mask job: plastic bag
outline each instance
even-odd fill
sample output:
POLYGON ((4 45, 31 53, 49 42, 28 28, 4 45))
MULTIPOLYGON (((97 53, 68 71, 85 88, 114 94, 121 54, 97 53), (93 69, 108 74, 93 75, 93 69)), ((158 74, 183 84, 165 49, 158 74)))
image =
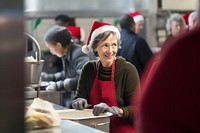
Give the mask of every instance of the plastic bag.
POLYGON ((43 100, 39 98, 35 98, 32 104, 27 109, 27 111, 25 117, 25 124, 27 129, 31 129, 46 128, 57 126, 61 125, 60 124, 61 119, 58 113, 53 109, 53 105, 47 101, 43 100))

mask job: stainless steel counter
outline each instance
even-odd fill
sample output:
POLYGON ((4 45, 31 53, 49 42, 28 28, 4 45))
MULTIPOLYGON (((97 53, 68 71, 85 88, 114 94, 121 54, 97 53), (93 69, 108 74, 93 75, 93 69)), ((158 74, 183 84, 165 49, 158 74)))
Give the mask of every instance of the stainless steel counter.
POLYGON ((94 128, 93 128, 80 124, 79 123, 68 120, 61 120, 61 125, 58 127, 56 127, 47 129, 31 130, 26 132, 29 133, 106 133, 104 132, 103 132, 94 128))
MULTIPOLYGON (((60 126, 56 127, 40 129, 31 130, 27 130, 26 133, 84 133, 82 132, 91 133, 106 133, 104 132, 99 130, 85 125, 81 124, 80 123, 68 120, 61 120, 61 122, 60 126)), ((54 109, 58 111, 59 110, 66 110, 68 109, 64 107, 56 104, 52 103, 54 109)), ((26 103, 26 106, 30 105, 32 103, 30 100, 30 103, 26 103)), ((45 93, 49 93, 51 92, 47 92, 45 93)), ((36 93, 35 91, 34 93, 36 93)), ((43 91, 42 93, 44 93, 43 91)))
MULTIPOLYGON (((51 91, 41 90, 39 93, 39 98, 44 99, 42 100, 46 100, 55 104, 61 105, 62 103, 62 94, 66 92, 62 91, 51 91)), ((25 90, 24 95, 25 93, 25 102, 28 106, 30 102, 31 104, 33 100, 33 99, 37 97, 37 91, 33 90, 25 90)))

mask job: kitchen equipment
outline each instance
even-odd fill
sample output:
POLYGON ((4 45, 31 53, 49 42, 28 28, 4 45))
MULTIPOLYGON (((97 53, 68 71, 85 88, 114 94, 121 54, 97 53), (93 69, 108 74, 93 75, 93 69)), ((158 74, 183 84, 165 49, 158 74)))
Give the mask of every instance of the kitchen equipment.
POLYGON ((65 120, 64 119, 70 120, 86 125, 100 130, 105 132, 109 133, 110 117, 112 114, 108 112, 107 113, 103 113, 98 116, 94 116, 92 112, 92 109, 77 110, 73 109, 68 109, 66 110, 61 110, 57 111, 61 118, 61 119, 65 120))
POLYGON ((38 52, 35 52, 35 60, 27 60, 26 58, 25 63, 25 85, 29 87, 29 86, 32 87, 37 87, 41 85, 39 84, 42 68, 43 68, 44 60, 41 60, 41 51, 40 47, 38 43, 30 34, 26 33, 24 33, 27 37, 33 41, 36 47, 36 51, 38 52))

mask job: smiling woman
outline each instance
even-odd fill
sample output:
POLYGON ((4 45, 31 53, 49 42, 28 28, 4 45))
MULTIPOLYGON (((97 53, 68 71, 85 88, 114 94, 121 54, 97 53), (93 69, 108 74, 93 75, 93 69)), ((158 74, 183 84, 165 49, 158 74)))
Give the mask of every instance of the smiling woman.
POLYGON ((135 122, 131 119, 132 115, 131 108, 130 109, 132 96, 138 90, 139 80, 138 72, 134 66, 127 62, 121 57, 116 57, 116 54, 119 48, 120 43, 120 35, 119 30, 115 27, 107 23, 95 21, 93 25, 89 36, 87 45, 82 49, 86 53, 92 51, 95 55, 99 56, 99 60, 91 61, 85 64, 82 70, 78 85, 78 89, 74 100, 71 106, 76 109, 81 110, 88 107, 88 103, 92 105, 92 111, 95 116, 98 116, 102 113, 107 112, 111 112, 113 115, 110 121, 110 133, 134 133, 136 132, 132 124, 135 122))
POLYGON ((118 38, 116 34, 113 32, 105 32, 100 36, 106 36, 107 38, 106 40, 99 42, 99 46, 98 44, 96 50, 93 51, 96 53, 97 53, 101 60, 102 65, 105 67, 111 67, 113 62, 116 58, 116 54, 118 49, 119 43, 118 41, 117 43, 117 38, 118 38))
POLYGON ((104 67, 111 67, 112 64, 114 59, 116 58, 116 54, 119 47, 120 34, 118 29, 115 27, 103 22, 100 23, 100 22, 95 21, 91 30, 87 43, 88 44, 83 47, 83 52, 88 54, 89 50, 93 52, 95 55, 100 57, 101 62, 104 67))

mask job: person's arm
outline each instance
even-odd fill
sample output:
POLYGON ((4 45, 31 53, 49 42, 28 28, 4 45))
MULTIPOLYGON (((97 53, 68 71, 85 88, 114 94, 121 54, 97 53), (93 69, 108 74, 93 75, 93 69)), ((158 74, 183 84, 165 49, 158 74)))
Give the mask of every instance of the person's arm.
POLYGON ((62 72, 58 72, 54 74, 53 75, 53 81, 58 81, 63 79, 64 75, 64 71, 60 71, 62 72))
POLYGON ((45 72, 42 72, 41 75, 41 80, 44 81, 57 81, 61 80, 64 75, 64 71, 60 72, 49 74, 45 72))
POLYGON ((90 91, 92 87, 93 82, 95 78, 96 71, 94 70, 95 66, 95 63, 91 62, 89 62, 83 67, 78 83, 76 93, 76 95, 74 99, 79 98, 84 98, 88 100, 89 100, 90 91))
POLYGON ((87 63, 89 61, 89 57, 85 55, 81 55, 78 57, 76 57, 75 61, 71 61, 74 63, 74 68, 76 72, 76 76, 71 78, 66 78, 63 82, 62 81, 60 86, 64 88, 64 90, 68 91, 68 92, 72 91, 76 91, 77 87, 78 80, 81 73, 82 69, 86 62, 87 63))
POLYGON ((131 122, 132 120, 132 118, 134 114, 132 114, 132 99, 136 93, 137 91, 140 87, 140 83, 139 76, 137 70, 133 65, 129 64, 127 68, 126 69, 126 75, 123 77, 126 77, 122 80, 126 81, 123 87, 124 87, 124 98, 123 98, 125 106, 119 107, 124 111, 122 112, 121 113, 121 118, 131 122))

